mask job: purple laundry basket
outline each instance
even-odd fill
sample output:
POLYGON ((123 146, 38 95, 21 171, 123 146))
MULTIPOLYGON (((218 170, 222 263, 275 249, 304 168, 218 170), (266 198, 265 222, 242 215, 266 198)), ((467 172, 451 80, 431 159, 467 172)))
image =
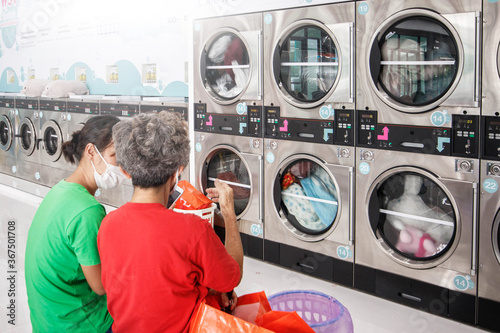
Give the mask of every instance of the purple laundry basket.
POLYGON ((316 332, 343 333, 353 333, 353 323, 349 311, 337 300, 333 297, 319 292, 313 291, 296 290, 283 292, 272 295, 268 299, 272 309, 276 311, 296 311, 301 318, 316 332))

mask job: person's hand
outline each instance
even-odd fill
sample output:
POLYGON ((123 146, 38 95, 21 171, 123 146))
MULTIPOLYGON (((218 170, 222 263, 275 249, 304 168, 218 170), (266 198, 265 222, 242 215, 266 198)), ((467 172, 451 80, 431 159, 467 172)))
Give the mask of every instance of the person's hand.
POLYGON ((233 189, 227 184, 223 182, 216 179, 214 183, 216 189, 212 188, 207 189, 207 196, 212 200, 219 203, 221 212, 224 218, 228 217, 235 216, 234 205, 233 193, 233 189))
POLYGON ((232 299, 229 299, 228 294, 229 293, 221 293, 221 300, 222 306, 226 308, 230 306, 230 310, 233 311, 237 304, 238 297, 237 296, 236 292, 232 291, 232 299))

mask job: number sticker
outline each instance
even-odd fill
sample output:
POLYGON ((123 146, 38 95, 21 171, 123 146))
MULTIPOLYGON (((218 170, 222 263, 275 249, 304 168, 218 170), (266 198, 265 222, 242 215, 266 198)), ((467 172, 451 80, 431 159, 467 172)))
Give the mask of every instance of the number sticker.
POLYGON ((367 175, 370 171, 370 165, 368 163, 364 162, 362 162, 359 166, 359 170, 362 174, 367 175))
POLYGON ((471 277, 467 275, 467 276, 458 275, 453 279, 453 283, 456 289, 457 288, 459 290, 464 291, 468 289, 473 289, 475 288, 475 284, 472 280, 471 282, 471 277))
POLYGON ((369 12, 368 11, 370 8, 366 2, 363 2, 359 4, 358 9, 358 13, 361 15, 365 15, 369 12))
POLYGON ((350 246, 338 246, 337 249, 337 254, 340 259, 347 259, 351 257, 352 257, 352 252, 349 247, 350 246))
POLYGON ((266 159, 268 162, 269 163, 273 163, 275 161, 275 157, 273 153, 272 152, 268 152, 266 155, 266 159))
POLYGON ((264 18, 265 25, 266 24, 271 24, 273 20, 273 18, 271 14, 266 14, 264 18))
POLYGON ((498 183, 493 179, 486 179, 483 183, 483 188, 486 192, 491 193, 496 193, 498 189, 498 183))
POLYGON ((197 152, 200 152, 202 148, 202 147, 201 143, 196 143, 195 148, 197 152))

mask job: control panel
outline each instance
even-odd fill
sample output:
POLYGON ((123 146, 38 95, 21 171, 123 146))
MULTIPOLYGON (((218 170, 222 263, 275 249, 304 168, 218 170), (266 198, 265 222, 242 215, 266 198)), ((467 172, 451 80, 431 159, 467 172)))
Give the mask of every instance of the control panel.
POLYGON ((120 117, 132 117, 139 114, 139 104, 116 103, 101 103, 100 106, 101 115, 114 115, 120 117))
POLYGON ((68 101, 67 104, 67 111, 70 113, 87 114, 92 115, 99 114, 99 104, 98 102, 76 101, 68 101))
POLYGON ((188 109, 186 105, 186 107, 180 106, 172 106, 161 104, 141 104, 140 107, 140 112, 143 113, 157 113, 162 111, 173 112, 174 112, 180 115, 183 120, 188 121, 188 109))
POLYGON ((477 158, 479 154, 479 116, 469 115, 452 115, 452 129, 453 133, 452 144, 452 155, 457 156, 477 158))
POLYGON ((353 122, 354 114, 352 110, 346 110, 336 113, 334 121, 326 119, 321 120, 290 118, 284 118, 280 117, 280 108, 265 106, 265 130, 264 137, 269 138, 316 143, 345 145, 354 146, 354 133, 353 122))
POLYGON ((500 161, 500 117, 488 116, 483 116, 482 121, 482 135, 483 137, 481 153, 481 157, 484 158, 500 161))
POLYGON ((0 107, 5 108, 14 108, 15 104, 14 98, 0 98, 0 107))
POLYGON ((39 104, 39 110, 42 111, 51 111, 62 112, 66 112, 66 100, 60 100, 44 99, 40 99, 39 104))
POLYGON ((256 137, 262 137, 262 106, 247 106, 247 113, 237 114, 206 113, 206 104, 202 103, 194 103, 194 127, 195 131, 209 132, 223 134, 256 137))
POLYGON ((21 109, 38 110, 39 105, 39 101, 38 99, 22 98, 16 98, 16 107, 17 109, 21 109))

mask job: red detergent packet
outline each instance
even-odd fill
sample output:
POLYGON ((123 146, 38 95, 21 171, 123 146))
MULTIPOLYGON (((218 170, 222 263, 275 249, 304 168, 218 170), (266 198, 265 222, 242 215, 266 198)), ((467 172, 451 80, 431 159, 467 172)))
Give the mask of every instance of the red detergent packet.
POLYGON ((184 191, 180 197, 177 201, 175 205, 175 209, 190 210, 199 210, 211 207, 212 201, 199 191, 191 184, 187 180, 182 180, 178 182, 177 186, 181 187, 184 191))

